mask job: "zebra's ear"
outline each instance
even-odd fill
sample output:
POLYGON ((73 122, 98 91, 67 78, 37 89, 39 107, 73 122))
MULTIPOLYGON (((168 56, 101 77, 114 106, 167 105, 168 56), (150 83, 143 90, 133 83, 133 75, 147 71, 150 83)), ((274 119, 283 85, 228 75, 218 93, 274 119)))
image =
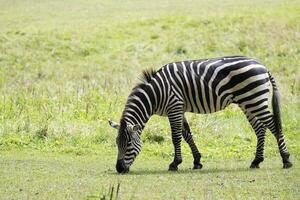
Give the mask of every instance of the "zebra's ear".
POLYGON ((117 123, 111 120, 109 120, 109 122, 110 126, 116 129, 119 129, 120 125, 117 123))
POLYGON ((132 133, 133 133, 139 130, 140 128, 141 130, 141 126, 137 124, 135 125, 130 126, 130 129, 132 133))

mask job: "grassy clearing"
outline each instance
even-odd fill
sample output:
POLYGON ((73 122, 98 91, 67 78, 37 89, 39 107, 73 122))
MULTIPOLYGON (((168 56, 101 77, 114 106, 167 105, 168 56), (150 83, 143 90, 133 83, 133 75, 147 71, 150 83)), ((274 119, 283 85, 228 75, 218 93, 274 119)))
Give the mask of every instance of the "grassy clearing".
POLYGON ((2 154, 0 163, 1 173, 0 183, 1 187, 0 193, 1 199, 99 199, 105 196, 109 200, 109 187, 114 186, 116 192, 117 183, 120 183, 119 199, 274 199, 298 199, 300 194, 299 186, 300 182, 299 160, 295 162, 295 167, 289 170, 285 170, 281 169, 281 162, 279 158, 269 158, 262 164, 262 168, 258 170, 252 170, 248 169, 248 162, 232 160, 219 160, 204 163, 204 168, 199 171, 191 170, 192 162, 190 158, 183 163, 179 172, 167 172, 168 161, 159 157, 153 157, 141 156, 132 168, 131 173, 126 175, 117 175, 113 167, 114 163, 111 159, 112 155, 103 154, 100 156, 91 155, 85 156, 76 156, 48 153, 30 152, 12 152, 2 154))
MULTIPOLYGON (((109 185, 122 181, 121 191, 127 187, 131 192, 121 195, 123 199, 131 198, 172 197, 174 190, 171 183, 180 179, 182 195, 175 198, 196 198, 195 196, 216 198, 239 197, 229 195, 239 195, 251 198, 260 198, 260 193, 265 198, 278 197, 296 200, 299 193, 298 186, 300 149, 299 137, 300 129, 300 45, 300 6, 299 1, 227 1, 159 1, 144 2, 138 1, 68 1, 46 1, 24 0, 8 1, 0 0, 0 166, 0 178, 5 187, 0 190, 1 196, 20 198, 34 198, 35 191, 39 193, 36 198, 63 198, 80 197, 85 198, 89 195, 98 195, 107 192, 109 185), (269 134, 266 140, 266 159, 265 168, 257 171, 239 170, 248 167, 255 151, 256 137, 239 109, 233 106, 222 112, 209 115, 187 115, 196 141, 203 154, 203 161, 207 163, 207 168, 198 174, 186 170, 191 162, 186 161, 180 174, 169 174, 164 171, 172 158, 173 149, 167 119, 155 116, 150 120, 143 134, 143 147, 141 156, 135 163, 133 175, 121 176, 113 175, 116 151, 115 142, 115 133, 106 122, 110 118, 118 121, 129 92, 137 81, 137 76, 143 69, 151 67, 156 69, 166 63, 178 60, 193 59, 241 54, 257 58, 269 68, 278 83, 282 99, 283 128, 292 159, 296 164, 294 169, 287 171, 280 170, 279 156, 275 139, 269 134), (21 183, 28 186, 25 193, 16 191, 15 186, 21 183), (136 192, 125 183, 132 183, 143 186, 136 192), (79 179, 73 178, 77 174, 81 175, 85 187, 76 184, 79 179), (227 181, 225 186, 217 186, 218 180, 227 181), (34 182, 26 181, 28 176, 34 177, 34 182), (273 166, 270 158, 275 158, 277 164, 273 166), (34 152, 32 157, 30 153, 21 153, 25 150, 34 152), (276 181, 276 188, 269 186, 276 181), (64 184, 63 189, 55 185, 64 184), (148 161, 148 155, 154 158, 148 161), (255 183, 246 182, 255 179, 255 183), (159 191, 156 197, 153 191, 159 191), (86 166, 90 171, 83 171, 86 166), (158 185, 153 185, 161 178, 158 185), (190 185, 186 192, 182 191, 190 185), (143 184, 142 179, 148 180, 143 184), (109 174, 104 171, 110 169, 109 174)), ((185 157, 191 153, 185 143, 182 151, 185 157)))
MULTIPOLYGON (((191 1, 183 5, 180 1, 172 3, 153 2, 148 4, 135 1, 114 2, 106 1, 101 2, 93 1, 59 1, 45 2, 29 1, 1 1, 0 40, 0 149, 31 148, 83 153, 89 152, 104 144, 114 144, 114 135, 105 121, 110 118, 118 120, 128 93, 134 85, 141 70, 150 67, 157 68, 166 63, 177 60, 204 58, 225 55, 242 54, 259 58, 270 70, 278 82, 282 96, 283 125, 289 147, 293 155, 299 156, 300 149, 296 139, 300 124, 299 87, 300 83, 299 58, 300 53, 299 44, 299 5, 297 1, 247 2, 237 3, 233 1, 222 2, 214 1, 208 3, 191 1)), ((192 127, 196 135, 196 139, 208 157, 249 157, 252 153, 241 155, 240 149, 252 150, 257 142, 254 134, 239 109, 232 107, 226 111, 210 115, 187 115, 192 127)), ((169 152, 171 152, 169 126, 166 119, 154 117, 148 124, 144 134, 144 142, 150 141, 153 135, 163 136, 169 152)), ((267 151, 275 155, 276 149, 273 143, 267 151)))

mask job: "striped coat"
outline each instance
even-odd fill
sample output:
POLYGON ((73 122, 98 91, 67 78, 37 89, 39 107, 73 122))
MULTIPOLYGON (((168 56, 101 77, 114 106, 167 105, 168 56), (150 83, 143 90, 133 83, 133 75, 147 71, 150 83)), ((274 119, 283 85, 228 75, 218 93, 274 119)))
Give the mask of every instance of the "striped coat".
POLYGON ((274 79, 264 65, 260 64, 257 60, 241 56, 229 56, 227 57, 187 61, 170 63, 164 66, 157 71, 151 70, 147 70, 143 72, 142 82, 134 88, 129 96, 120 121, 120 125, 115 126, 119 131, 117 139, 117 143, 119 151, 118 155, 117 168, 117 172, 128 172, 130 166, 140 151, 141 147, 140 136, 143 129, 150 117, 154 114, 165 116, 169 118, 172 133, 172 139, 174 146, 174 160, 169 166, 169 170, 178 170, 178 165, 182 162, 181 153, 181 139, 184 138, 191 148, 194 159, 194 169, 202 168, 200 161, 201 155, 194 141, 187 121, 184 116, 185 112, 199 113, 203 114, 216 112, 222 110, 231 103, 235 103, 242 109, 255 132, 258 140, 257 144, 256 155, 251 164, 251 168, 258 168, 260 162, 264 160, 263 152, 266 128, 270 129, 276 137, 285 168, 292 166, 281 129, 278 91, 274 79), (273 89, 273 113, 269 111, 268 103, 271 84, 273 89))

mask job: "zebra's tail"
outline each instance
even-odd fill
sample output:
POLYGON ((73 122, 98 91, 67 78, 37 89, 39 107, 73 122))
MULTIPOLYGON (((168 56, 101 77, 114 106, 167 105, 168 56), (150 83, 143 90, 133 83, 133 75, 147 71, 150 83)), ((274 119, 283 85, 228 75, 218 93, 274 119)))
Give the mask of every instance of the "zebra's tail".
POLYGON ((280 107, 280 97, 279 92, 277 88, 275 80, 270 73, 271 72, 268 72, 269 78, 273 88, 272 102, 273 116, 275 127, 276 132, 278 137, 282 129, 281 124, 280 107))

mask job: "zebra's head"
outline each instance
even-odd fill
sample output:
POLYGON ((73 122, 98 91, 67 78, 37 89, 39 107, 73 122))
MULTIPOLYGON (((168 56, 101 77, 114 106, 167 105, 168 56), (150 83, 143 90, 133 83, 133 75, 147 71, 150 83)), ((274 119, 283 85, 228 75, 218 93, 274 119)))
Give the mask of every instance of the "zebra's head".
POLYGON ((140 153, 141 149, 141 141, 140 136, 141 126, 139 125, 133 125, 128 123, 124 120, 121 120, 120 124, 117 124, 117 123, 110 120, 109 121, 110 126, 118 130, 118 135, 116 139, 116 143, 118 148, 118 155, 117 160, 116 169, 118 173, 125 173, 129 172, 129 168, 138 154, 140 153))

